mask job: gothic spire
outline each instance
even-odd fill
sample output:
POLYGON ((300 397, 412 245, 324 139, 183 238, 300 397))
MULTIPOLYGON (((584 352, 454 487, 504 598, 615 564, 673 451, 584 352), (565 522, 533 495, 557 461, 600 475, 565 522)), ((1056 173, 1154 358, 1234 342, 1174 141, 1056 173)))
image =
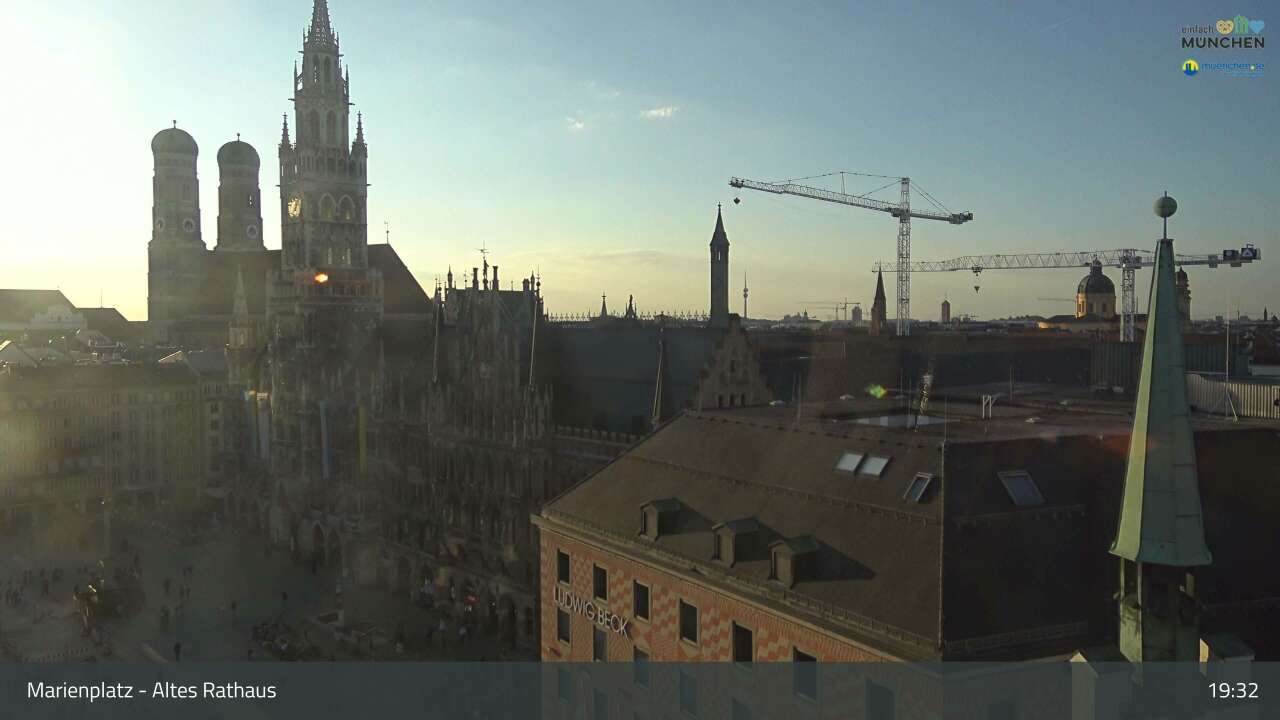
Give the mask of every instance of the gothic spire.
POLYGON ((883 281, 882 270, 877 270, 877 284, 874 299, 873 297, 873 302, 884 302, 886 297, 885 294, 883 281))
POLYGON ((281 146, 290 146, 290 140, 287 113, 282 115, 283 119, 282 127, 281 146))
POLYGON ((608 316, 607 303, 606 299, 606 295, 602 294, 602 302, 600 314, 600 318, 604 318, 608 316))
MULTIPOLYGON (((1111 553, 1134 562, 1179 567, 1210 565, 1211 555, 1205 541, 1193 435, 1186 392, 1184 347, 1175 288, 1173 243, 1167 236, 1158 241, 1135 411, 1127 462, 1120 519, 1111 553)), ((1169 202, 1156 210, 1170 207, 1173 199, 1163 198, 1169 202)))
POLYGON ((718 203, 717 208, 717 217, 716 224, 711 242, 711 246, 720 246, 727 247, 729 243, 723 222, 721 207, 718 203))
POLYGON ((362 120, 362 112, 357 112, 357 123, 356 136, 354 142, 360 145, 364 145, 365 143, 362 120))
POLYGON ((331 42, 335 39, 330 22, 329 13, 326 0, 314 0, 312 20, 307 33, 307 39, 313 41, 326 41, 331 42))

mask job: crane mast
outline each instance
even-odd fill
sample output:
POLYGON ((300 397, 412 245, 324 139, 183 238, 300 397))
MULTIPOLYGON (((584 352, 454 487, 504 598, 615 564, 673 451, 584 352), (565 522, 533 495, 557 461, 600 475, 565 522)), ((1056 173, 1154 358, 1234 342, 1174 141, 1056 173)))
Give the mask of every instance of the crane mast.
MULTIPOLYGON (((905 265, 908 272, 950 272, 967 270, 979 275, 983 270, 1054 269, 1087 267, 1096 259, 1105 266, 1116 267, 1122 270, 1121 339, 1127 342, 1134 342, 1137 310, 1135 270, 1155 265, 1155 252, 1126 248, 1109 250, 979 255, 964 256, 940 261, 919 261, 905 265)), ((1176 254, 1174 261, 1179 266, 1237 267, 1261 260, 1260 249, 1250 243, 1239 249, 1226 249, 1219 253, 1199 254, 1176 254)), ((904 266, 899 262, 895 265, 876 263, 872 271, 895 272, 904 266)))
POLYGON ((897 241, 897 264, 898 274, 896 286, 897 315, 896 320, 897 333, 901 336, 910 335, 911 232, 911 218, 915 218, 942 221, 957 225, 970 221, 974 217, 971 212, 954 213, 912 210, 910 200, 911 181, 909 177, 892 178, 900 183, 900 201, 896 204, 871 198, 864 195, 854 195, 799 184, 789 181, 777 183, 756 181, 732 176, 729 181, 730 187, 750 189, 775 194, 790 195, 885 212, 897 218, 899 222, 897 241))

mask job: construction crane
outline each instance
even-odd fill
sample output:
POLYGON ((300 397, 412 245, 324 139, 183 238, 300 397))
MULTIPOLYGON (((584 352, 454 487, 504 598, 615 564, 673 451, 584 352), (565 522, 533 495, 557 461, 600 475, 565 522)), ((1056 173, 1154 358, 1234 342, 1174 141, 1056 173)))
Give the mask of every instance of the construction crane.
MULTIPOLYGON (((936 272, 971 271, 976 279, 983 270, 1052 269, 1089 267, 1095 259, 1105 266, 1120 268, 1122 272, 1121 339, 1127 342, 1134 341, 1137 304, 1135 288, 1135 271, 1155 264, 1154 251, 1130 249, 1069 252, 1003 254, 966 256, 940 261, 918 261, 910 264, 909 270, 913 272, 936 272)), ((1201 254, 1176 254, 1175 261, 1179 266, 1238 267, 1261 260, 1260 249, 1250 243, 1239 249, 1225 249, 1219 253, 1201 254)), ((888 263, 881 262, 873 265, 873 271, 894 272, 896 268, 888 263)))
POLYGON ((911 251, 910 224, 911 218, 943 221, 957 225, 973 220, 973 212, 953 213, 940 204, 928 193, 915 184, 915 189, 935 207, 937 211, 911 210, 910 191, 913 185, 909 178, 850 172, 840 172, 797 179, 802 180, 840 175, 842 191, 838 192, 798 184, 794 181, 764 182, 735 177, 730 177, 729 186, 736 188, 743 188, 776 194, 790 195, 885 212, 899 219, 896 267, 902 270, 898 273, 896 290, 897 308, 897 333, 902 337, 910 334, 910 297, 911 251), (851 195, 843 192, 845 175, 891 179, 890 183, 862 195, 851 195), (900 184, 900 201, 896 204, 867 197, 895 183, 900 184))
POLYGON ((850 307, 860 307, 861 302, 851 302, 846 298, 841 301, 799 301, 800 304, 827 310, 836 310, 836 320, 848 319, 850 307))

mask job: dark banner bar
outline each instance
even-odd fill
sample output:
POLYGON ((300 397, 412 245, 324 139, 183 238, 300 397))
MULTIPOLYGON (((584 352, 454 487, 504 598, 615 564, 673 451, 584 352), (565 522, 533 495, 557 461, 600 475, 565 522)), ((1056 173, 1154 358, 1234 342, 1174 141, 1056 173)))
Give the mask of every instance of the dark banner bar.
POLYGON ((784 663, 762 664, 556 663, 384 664, 378 663, 125 665, 121 664, 0 665, 0 717, 29 719, 120 718, 443 718, 473 720, 544 718, 619 720, 664 720, 675 718, 750 720, 754 718, 813 719, 972 718, 976 720, 1147 718, 1263 718, 1280 716, 1280 663, 1226 663, 1134 666, 1124 663, 1053 662, 1020 664, 840 664, 784 663))

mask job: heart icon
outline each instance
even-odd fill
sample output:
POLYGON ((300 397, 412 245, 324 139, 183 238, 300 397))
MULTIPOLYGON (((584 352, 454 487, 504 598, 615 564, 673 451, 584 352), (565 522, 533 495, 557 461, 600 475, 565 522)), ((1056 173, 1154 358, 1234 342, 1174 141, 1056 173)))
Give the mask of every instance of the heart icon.
POLYGON ((1265 26, 1265 22, 1261 20, 1252 20, 1249 24, 1250 29, 1253 33, 1257 34, 1262 32, 1265 26))

